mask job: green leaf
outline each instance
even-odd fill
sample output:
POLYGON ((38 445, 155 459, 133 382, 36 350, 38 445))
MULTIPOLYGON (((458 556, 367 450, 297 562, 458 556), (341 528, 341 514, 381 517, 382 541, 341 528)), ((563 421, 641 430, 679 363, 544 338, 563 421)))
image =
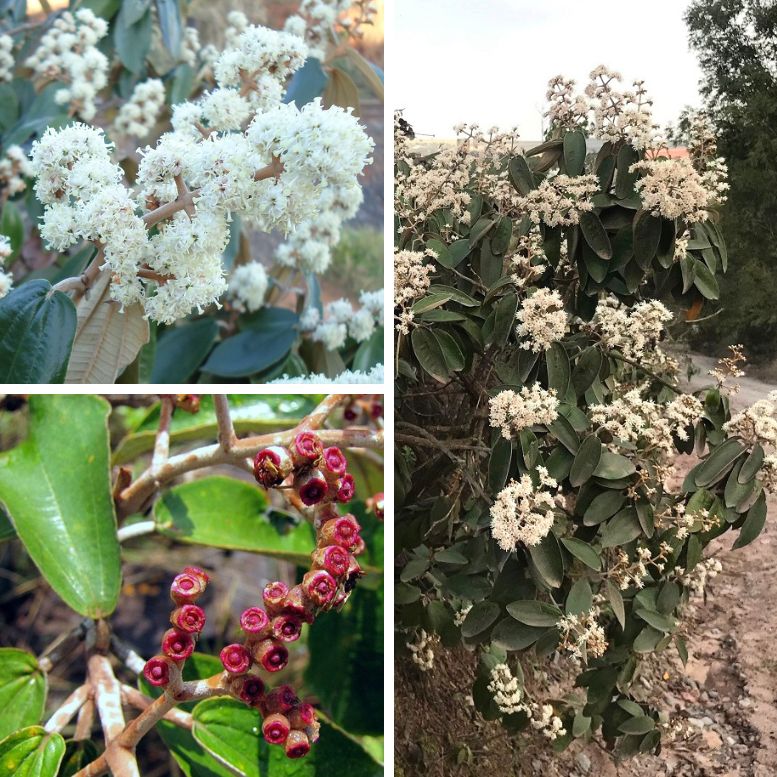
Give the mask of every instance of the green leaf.
POLYGON ((2 219, 0 219, 0 234, 4 235, 9 238, 11 246, 11 255, 4 261, 8 264, 12 263, 18 255, 22 246, 24 239, 24 225, 20 214, 16 204, 12 201, 7 201, 2 210, 2 219))
POLYGON ((489 460, 488 469, 488 482, 490 491, 493 493, 500 491, 505 485, 509 472, 512 456, 512 442, 500 436, 494 446, 489 460))
MULTIPOLYGON (((167 101, 171 107, 187 100, 191 93, 193 88, 196 74, 194 68, 186 64, 180 64, 173 71, 173 75, 172 79, 168 81, 169 85, 169 89, 167 101)), ((233 216, 233 221, 230 227, 230 242, 225 250, 225 253, 229 252, 234 243, 239 244, 239 235, 237 240, 233 242, 233 225, 238 223, 238 217, 233 216)), ((231 266, 230 262, 224 262, 227 267, 231 266)))
POLYGON ((26 651, 13 648, 0 648, 0 740, 19 728, 37 724, 43 716, 47 689, 46 677, 41 670, 35 657, 26 651))
POLYGON ((636 470, 634 463, 626 457, 603 450, 600 461, 593 474, 597 477, 608 480, 617 480, 628 477, 633 474, 636 470))
POLYGON ((562 538, 560 541, 569 552, 587 566, 597 571, 601 570, 602 561, 600 555, 587 543, 582 540, 575 538, 562 538))
POLYGON ((719 285, 714 275, 704 263, 695 259, 694 267, 695 271, 694 285, 705 299, 714 300, 719 299, 720 293, 719 285))
POLYGON ((157 339, 156 355, 151 380, 153 384, 168 383, 186 383, 202 363, 210 350, 218 334, 218 324, 214 318, 203 318, 192 322, 183 323, 174 327, 167 328, 157 339))
POLYGON ((597 215, 592 212, 583 212, 580 218, 580 227, 586 242, 599 258, 609 261, 613 255, 613 249, 608 235, 605 228, 597 215))
POLYGON ((450 374, 440 342, 432 331, 418 327, 414 329, 411 335, 411 344, 415 355, 422 369, 438 382, 443 383, 449 379, 450 374))
POLYGON ((629 171, 631 166, 639 160, 637 151, 628 143, 624 143, 619 150, 617 156, 617 175, 615 185, 615 190, 616 196, 620 199, 628 198, 634 194, 634 185, 639 173, 629 171))
MULTIPOLYGON (((291 774, 289 764, 282 747, 268 745, 257 732, 262 728, 259 712, 232 698, 222 697, 203 700, 193 710, 193 734, 198 743, 215 757, 246 777, 271 777, 291 774)), ((293 764, 294 777, 328 777, 336 773, 346 774, 350 777, 378 777, 383 774, 383 768, 358 742, 320 715, 321 721, 320 738, 305 758, 293 764)))
POLYGON ((500 609, 499 605, 493 602, 483 601, 472 606, 465 619, 461 627, 462 636, 466 638, 472 638, 483 632, 491 626, 496 621, 500 614, 500 609))
POLYGON ((741 484, 747 483, 755 477, 762 465, 764 458, 764 450, 760 444, 756 443, 748 457, 744 461, 737 477, 738 482, 741 484))
POLYGON ((741 444, 734 438, 729 438, 715 448, 712 452, 701 464, 697 470, 694 478, 696 486, 705 488, 719 481, 725 473, 729 471, 738 458, 745 452, 741 444))
POLYGON ((582 485, 590 479, 599 464, 602 455, 603 447, 597 436, 593 435, 586 438, 581 444, 572 464, 569 476, 570 482, 573 487, 578 487, 582 485))
POLYGON ((0 742, 0 775, 6 777, 56 777, 65 752, 65 741, 59 733, 47 733, 41 726, 30 726, 14 732, 0 742))
POLYGON ((619 490, 606 490, 594 498, 585 510, 583 518, 585 526, 591 526, 599 524, 616 514, 621 508, 625 501, 625 497, 619 490))
POLYGON ((492 645, 496 645, 510 651, 522 650, 532 645, 546 632, 546 627, 532 627, 510 618, 505 618, 496 625, 491 633, 491 639, 492 645))
POLYGON ((574 582, 570 589, 566 600, 565 607, 567 615, 578 615, 589 611, 593 605, 593 594, 590 583, 586 579, 581 579, 574 582))
POLYGON ((758 537, 764 527, 767 513, 766 501, 764 493, 762 491, 755 504, 751 507, 746 516, 738 537, 733 546, 733 549, 742 548, 749 544, 758 537))
POLYGON ((546 352, 546 360, 548 376, 548 384, 549 388, 554 389, 559 400, 563 400, 568 390, 571 373, 569 360, 566 351, 561 343, 554 342, 546 352))
POLYGON ((313 531, 305 521, 281 533, 272 525, 267 516, 268 501, 264 491, 248 483, 228 477, 214 475, 176 486, 164 492, 154 506, 153 515, 159 532, 180 542, 246 551, 283 559, 306 566, 314 546, 313 531))
POLYGON ((179 56, 183 36, 182 23, 178 0, 156 0, 159 24, 163 40, 165 45, 174 58, 179 56))
POLYGON ((22 145, 33 135, 40 134, 48 127, 58 128, 68 123, 69 119, 66 107, 58 104, 56 100, 56 94, 64 85, 58 81, 47 85, 42 91, 37 94, 29 107, 24 110, 18 123, 3 137, 3 144, 5 148, 13 144, 22 145))
POLYGON ((551 588, 559 588, 562 582, 564 571, 563 558, 558 541, 551 531, 538 545, 529 546, 528 550, 535 568, 544 582, 551 588))
POLYGON ((535 183, 533 175, 524 156, 517 156, 510 159, 509 166, 509 173, 511 182, 518 192, 524 196, 528 195, 531 190, 535 188, 535 183))
POLYGON ((366 372, 378 364, 383 363, 384 357, 384 331, 383 327, 378 327, 368 339, 360 344, 353 358, 351 369, 356 370, 360 370, 366 372))
POLYGON ((580 355, 572 375, 572 384, 577 396, 582 396, 591 386, 598 376, 600 371, 602 360, 602 355, 600 350, 595 346, 587 349, 580 355))
POLYGON ((87 395, 36 395, 30 398, 30 434, 25 442, 0 456, 0 497, 27 551, 53 589, 76 612, 91 618, 107 617, 117 605, 121 576, 120 557, 109 473, 109 443, 107 423, 110 407, 104 399, 87 395))
POLYGON ((676 621, 669 617, 645 608, 637 608, 633 611, 638 617, 659 631, 667 633, 673 631, 677 625, 676 621))
POLYGON ((507 605, 506 608, 511 617, 529 626, 544 627, 555 626, 559 620, 563 615, 562 611, 554 605, 535 600, 518 600, 507 605))
POLYGON ((634 641, 633 646, 633 650, 638 653, 652 653, 658 644, 664 637, 664 633, 648 625, 640 632, 634 641))
POLYGON ((566 169, 566 173, 571 176, 577 176, 583 174, 586 155, 586 138, 581 130, 570 131, 565 133, 563 139, 563 147, 564 165, 566 169))
POLYGON ((76 310, 74 304, 66 294, 58 291, 52 294, 50 282, 43 280, 33 280, 14 289, 0 301, 0 383, 60 383, 64 381, 76 328, 76 310))
POLYGON ((446 366, 450 372, 457 372, 462 370, 465 365, 465 358, 457 342, 453 336, 447 332, 439 328, 434 331, 434 335, 438 341, 446 366))
POLYGON ((515 316, 518 305, 517 295, 513 294, 507 294, 498 301, 494 308, 494 324, 492 336, 489 343, 497 347, 505 345, 513 329, 515 321, 515 316))
POLYGON ((603 548, 615 547, 627 544, 637 538, 642 534, 642 529, 636 511, 633 507, 627 507, 611 518, 604 527, 602 531, 601 544, 603 548))
POLYGON ((655 729, 655 721, 648 716, 642 715, 642 716, 630 718, 620 725, 618 729, 621 733, 628 734, 644 734, 655 729))
POLYGON ((648 267, 656 255, 661 237, 662 227, 660 219, 651 215, 649 211, 639 211, 634 219, 633 228, 633 246, 634 256, 639 265, 644 268, 648 267))
POLYGON ((138 0, 131 1, 122 3, 118 16, 114 24, 114 42, 117 54, 123 65, 134 74, 140 74, 151 45, 152 27, 152 17, 148 7, 149 3, 145 3, 146 9, 140 12, 138 0))
MULTIPOLYGON (((469 295, 453 287, 444 285, 434 284, 429 287, 428 292, 431 294, 444 294, 451 300, 466 307, 477 307, 480 303, 469 295)), ((457 241, 460 242, 467 242, 465 241, 457 241)))
POLYGON ((288 353, 297 336, 296 326, 298 319, 296 314, 286 308, 266 307, 251 315, 244 318, 245 325, 240 333, 224 340, 214 348, 202 370, 222 377, 244 377, 261 371, 282 360, 288 353))
POLYGON ((605 592, 614 614, 619 623, 621 628, 625 630, 625 608, 623 598, 619 589, 610 579, 605 582, 605 592))

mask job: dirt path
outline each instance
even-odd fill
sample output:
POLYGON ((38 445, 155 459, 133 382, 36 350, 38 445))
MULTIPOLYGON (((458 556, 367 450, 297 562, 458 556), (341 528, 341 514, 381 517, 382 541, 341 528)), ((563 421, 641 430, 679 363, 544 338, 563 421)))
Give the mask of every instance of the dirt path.
MULTIPOLYGON (((514 750, 498 725, 485 723, 465 704, 473 661, 463 652, 444 656, 433 672, 421 677, 411 668, 400 666, 397 675, 397 737, 397 773, 407 777, 423 774, 463 777, 491 772, 518 776, 573 777, 776 777, 777 771, 777 496, 769 499, 769 518, 764 532, 752 545, 732 552, 733 535, 726 535, 711 548, 723 564, 723 572, 708 584, 708 598, 691 608, 688 626, 689 663, 684 669, 674 650, 667 650, 641 677, 642 690, 681 723, 681 734, 665 745, 660 756, 642 756, 616 765, 598 746, 576 743, 559 758, 539 743, 520 751, 514 750)), ((741 378, 735 409, 764 397, 775 387, 752 378, 741 378)), ((708 383, 707 372, 714 360, 693 357, 701 372, 690 380, 694 388, 708 383)), ((692 465, 689 456, 678 461, 678 478, 692 465)))

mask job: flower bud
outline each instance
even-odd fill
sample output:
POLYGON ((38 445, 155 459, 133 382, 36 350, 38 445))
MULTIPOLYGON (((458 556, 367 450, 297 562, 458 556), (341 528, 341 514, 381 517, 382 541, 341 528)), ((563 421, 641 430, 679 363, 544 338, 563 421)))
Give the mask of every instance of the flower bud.
POLYGON ((297 434, 291 447, 291 452, 294 463, 297 466, 314 464, 322 456, 323 448, 320 438, 314 432, 302 432, 297 434))
POLYGON ((290 614, 282 614, 275 617, 271 622, 272 634, 276 639, 282 642, 290 642, 298 640, 301 633, 302 621, 298 616, 290 614))
POLYGON ((240 621, 241 627, 243 631, 249 634, 258 634, 265 630, 269 624, 269 618, 265 610, 257 607, 250 607, 241 614, 240 621))
POLYGON ((266 671, 270 672, 274 672, 282 670, 288 662, 288 651, 284 645, 273 639, 269 638, 261 641, 255 646, 253 656, 257 663, 261 664, 266 671))
POLYGON ((262 725, 262 733, 266 741, 271 744, 283 744, 286 740, 290 732, 290 724, 288 719, 282 714, 278 713, 274 713, 265 718, 262 725))
POLYGON ((279 446, 272 446, 259 451, 256 455, 253 469, 256 480, 267 489, 280 485, 293 470, 293 464, 291 456, 286 448, 279 446))
POLYGON ((270 615, 274 615, 281 611, 285 599, 289 592, 288 586, 284 583, 280 581, 267 583, 263 591, 263 601, 267 610, 270 615))
POLYGON ((170 681, 171 670, 174 666, 171 659, 166 656, 155 656, 146 662, 143 672, 146 679, 151 685, 158 687, 165 687, 170 681))
POLYGON ((299 699, 290 685, 284 684, 274 689, 267 694, 262 705, 263 712, 266 716, 275 713, 281 713, 285 715, 290 712, 293 708, 299 704, 299 699))
POLYGON ((333 446, 325 449, 324 448, 321 467, 327 480, 332 481, 336 480, 346 474, 347 464, 346 458, 339 447, 333 446))
POLYGON ((303 590, 313 604, 319 607, 324 607, 332 601, 336 593, 338 587, 337 583, 330 573, 324 570, 311 570, 304 575, 302 585, 303 590))
POLYGON ((176 605, 191 604, 195 602, 204 591, 207 583, 201 576, 188 572, 183 572, 175 577, 171 585, 171 596, 176 605))
POLYGON ((336 498, 339 503, 348 503, 353 497, 355 492, 355 485, 353 477, 349 474, 345 474, 337 483, 336 498))
POLYGON ((373 402, 370 409, 370 414, 372 419, 377 420, 383 417, 384 408, 382 403, 378 402, 373 402))
POLYGON ((310 506, 317 504, 323 500, 329 491, 329 487, 321 471, 317 469, 313 469, 303 473, 295 478, 294 487, 297 491, 301 500, 305 505, 310 506))
POLYGON ((230 676, 229 683, 229 688, 231 693, 249 706, 257 707, 262 704, 264 697, 265 684, 257 674, 247 674, 230 676))
POLYGON ((323 524, 320 530, 317 543, 320 548, 329 545, 337 545, 346 549, 351 550, 361 528, 353 515, 348 514, 344 516, 332 519, 323 524))
POLYGON ((206 619, 205 612, 201 607, 191 604, 185 604, 172 611, 170 618, 172 625, 180 631, 188 633, 196 633, 201 632, 204 627, 206 619))
POLYGON ((383 521, 384 519, 384 492, 379 492, 366 500, 367 509, 372 511, 378 520, 383 521))
POLYGON ((234 643, 224 647, 220 653, 220 659, 226 671, 232 674, 244 674, 251 668, 252 658, 247 648, 240 644, 234 643))
POLYGON ((352 555, 358 555, 362 554, 366 550, 366 546, 365 542, 361 536, 357 536, 351 548, 352 555))
POLYGON ((347 573, 350 561, 348 552, 342 548, 336 545, 331 545, 317 549, 311 554, 312 562, 313 569, 323 569, 330 573, 333 577, 338 578, 342 577, 347 573))
POLYGON ((167 656, 176 661, 184 661, 193 653, 195 645, 194 640, 190 634, 176 629, 170 629, 163 634, 162 643, 162 650, 167 656))
POLYGON ((303 731, 295 730, 291 730, 285 742, 285 752, 287 757, 296 759, 306 756, 310 749, 310 742, 307 736, 303 731))
POLYGON ((288 717, 292 728, 296 729, 303 730, 312 725, 316 722, 316 715, 314 707, 311 704, 302 702, 298 704, 289 712, 288 717))
POLYGON ((354 402, 344 408, 343 414, 344 420, 350 422, 354 422, 359 417, 360 411, 358 407, 354 402))
POLYGON ((194 566, 186 566, 183 571, 184 573, 193 575, 201 580, 204 588, 207 586, 210 581, 210 577, 205 571, 198 567, 194 566))
POLYGON ((297 616, 306 622, 312 623, 314 619, 311 606, 307 596, 301 585, 296 585, 290 590, 283 603, 282 613, 284 614, 297 616))
POLYGON ((193 394, 176 394, 174 398, 175 407, 192 414, 199 412, 200 408, 200 396, 193 394))

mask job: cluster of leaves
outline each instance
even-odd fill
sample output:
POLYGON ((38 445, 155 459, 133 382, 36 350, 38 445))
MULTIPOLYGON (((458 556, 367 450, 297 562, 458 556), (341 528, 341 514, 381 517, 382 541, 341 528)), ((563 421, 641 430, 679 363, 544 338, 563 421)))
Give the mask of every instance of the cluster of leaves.
MULTIPOLYGON (((115 305, 108 304, 108 279, 76 307, 66 293, 51 290, 56 283, 83 273, 97 252, 89 243, 33 263, 30 271, 25 255, 42 253, 37 225, 43 211, 28 180, 27 190, 12 197, 0 188, 0 234, 10 238, 12 251, 4 269, 16 268, 15 290, 0 303, 0 380, 11 383, 99 383, 128 382, 141 383, 212 382, 223 378, 235 382, 266 382, 283 375, 298 376, 319 372, 334 378, 346 369, 367 371, 382 361, 382 327, 364 344, 349 340, 340 351, 327 351, 322 344, 301 336, 297 323, 306 302, 323 311, 318 277, 314 274, 297 275, 282 268, 267 305, 253 314, 212 307, 168 327, 121 314, 115 305), (282 289, 291 285, 297 293, 290 304, 281 303, 282 289), (68 364, 80 365, 69 377, 68 364)), ((209 68, 179 61, 187 21, 185 0, 81 0, 69 3, 73 10, 86 7, 109 22, 109 32, 99 45, 113 65, 94 125, 107 128, 121 104, 130 98, 136 85, 150 77, 163 80, 168 107, 195 97, 213 85, 209 68)), ((383 95, 382 70, 365 59, 357 49, 345 44, 338 46, 333 58, 325 63, 312 56, 288 83, 285 100, 301 106, 321 96, 325 105, 360 108, 360 94, 383 95)), ((29 70, 19 65, 11 83, 0 83, 0 156, 13 144, 25 149, 49 127, 62 127, 74 120, 66 105, 56 104, 55 93, 64 85, 50 81, 35 87, 29 70)), ((25 2, 0 1, 0 32, 12 31, 17 47, 17 63, 23 62, 60 12, 54 12, 44 19, 28 19, 25 2)), ((221 259, 226 272, 252 260, 248 230, 236 216, 230 227, 230 240, 221 259)), ((133 148, 120 143, 117 152, 129 183, 133 183, 138 164, 133 148)), ((169 129, 169 112, 155 130, 157 135, 169 129)))
MULTIPOLYGON (((108 619, 116 609, 121 591, 123 554, 112 493, 111 467, 138 465, 153 448, 160 407, 111 407, 104 398, 88 395, 37 395, 30 398, 27 439, 0 456, 0 521, 0 539, 18 543, 18 554, 27 554, 48 584, 70 609, 87 619, 108 619), (116 443, 109 444, 109 425, 116 443)), ((181 706, 194 717, 191 732, 162 719, 156 729, 183 772, 190 777, 220 777, 236 773, 248 775, 325 775, 342 768, 359 777, 373 777, 381 773, 382 745, 382 527, 366 511, 364 500, 384 487, 381 467, 355 452, 351 454, 358 496, 349 507, 366 527, 365 577, 342 611, 317 620, 306 636, 309 659, 302 678, 298 667, 285 673, 321 702, 321 740, 303 763, 289 762, 278 748, 271 748, 261 739, 259 712, 231 698, 219 697, 181 706), (339 667, 333 683, 333 660, 339 667)), ((204 469, 198 478, 163 488, 144 520, 152 520, 157 541, 244 551, 297 565, 297 580, 306 571, 315 542, 314 528, 296 515, 272 506, 265 491, 246 479, 215 475, 204 469)), ((45 777, 72 775, 96 757, 101 748, 99 733, 92 739, 67 738, 52 728, 44 729, 51 662, 14 647, 2 647, 0 657, 0 773, 45 777)), ((274 431, 291 428, 315 407, 315 396, 234 397, 230 398, 237 433, 274 431)), ((175 413, 170 432, 173 446, 212 441, 216 434, 216 415, 211 397, 203 397, 199 414, 175 413)), ((185 665, 184 680, 207 678, 224 670, 217 656, 198 651, 185 665)), ((148 696, 157 697, 162 689, 150 687, 140 673, 130 681, 148 696)), ((142 517, 135 515, 124 521, 127 526, 142 517)))
POLYGON ((702 87, 708 111, 715 124, 719 151, 727 160, 730 186, 728 201, 721 211, 721 223, 736 270, 721 280, 720 314, 701 322, 693 336, 694 344, 720 349, 733 342, 742 343, 752 359, 770 359, 777 355, 777 345, 769 334, 777 324, 777 316, 771 302, 777 292, 774 269, 777 259, 777 249, 768 237, 777 204, 777 179, 773 160, 777 150, 773 130, 777 117, 777 80, 771 67, 777 35, 777 21, 773 8, 751 0, 695 0, 689 7, 686 17, 692 47, 698 55, 703 75, 702 87))
MULTIPOLYGON (((476 707, 489 720, 501 716, 487 687, 492 666, 520 653, 520 660, 541 662, 559 649, 559 619, 598 607, 609 647, 580 670, 575 681, 585 691, 555 704, 568 732, 554 743, 557 748, 597 732, 621 754, 656 750, 660 743, 659 713, 631 687, 641 658, 672 645, 687 659, 685 644, 676 631, 690 591, 675 570, 693 574, 712 538, 738 528, 737 547, 753 541, 765 523, 766 503, 759 474, 764 452, 727 435, 722 427, 730 416, 728 398, 717 386, 697 392, 705 410, 695 427, 674 439, 677 451, 702 457, 676 494, 664 485, 661 465, 636 446, 607 447, 613 438, 590 420, 590 407, 612 403, 616 385, 646 385, 645 397, 662 403, 679 394, 674 373, 659 374, 607 347, 589 323, 599 299, 612 294, 628 307, 644 299, 662 299, 698 312, 703 301, 718 297, 717 275, 727 267, 726 247, 714 220, 688 225, 659 218, 642 209, 631 166, 643 156, 624 142, 604 144, 596 156, 586 154, 586 138, 581 131, 567 131, 524 153, 494 163, 525 196, 551 171, 574 176, 594 172, 600 184, 592 212, 584 213, 577 226, 541 228, 547 270, 530 285, 558 290, 573 324, 565 337, 541 353, 523 349, 516 328, 516 312, 527 290, 516 290, 510 258, 530 221, 503 211, 471 181, 468 223, 454 221, 450 212, 437 210, 419 223, 397 221, 398 248, 437 253, 428 293, 415 303, 413 332, 397 337, 396 493, 397 623, 403 633, 419 628, 439 634, 444 646, 462 645, 481 654, 473 691, 476 707), (528 474, 536 480, 540 465, 560 484, 566 507, 556 507, 554 527, 539 544, 504 552, 490 534, 490 510, 496 495, 509 480, 528 474), (488 426, 488 397, 537 382, 557 393, 559 417, 549 425, 531 427, 509 441, 488 426), (612 571, 621 552, 634 564, 640 547, 658 556, 662 542, 672 546, 662 571, 649 565, 643 587, 617 585, 612 571), (708 531, 696 520, 685 538, 659 517, 674 505, 684 503, 689 514, 708 509, 716 526, 708 531), (686 257, 676 262, 673 245, 686 226, 692 231, 686 257), (462 624, 455 615, 472 604, 462 624), (569 265, 561 271, 563 245, 569 265)), ((527 728, 529 719, 522 713, 502 717, 512 732, 527 728)), ((400 159, 396 175, 406 175, 408 167, 400 159)), ((433 164, 433 157, 416 159, 417 164, 433 164)), ((510 660, 519 677, 520 663, 510 660)))

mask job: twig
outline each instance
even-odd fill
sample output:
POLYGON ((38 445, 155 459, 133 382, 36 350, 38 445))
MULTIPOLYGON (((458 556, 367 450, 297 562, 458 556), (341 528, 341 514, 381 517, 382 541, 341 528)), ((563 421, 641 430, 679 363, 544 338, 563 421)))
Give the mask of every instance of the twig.
POLYGON ((75 647, 85 639, 90 628, 91 622, 85 619, 69 631, 59 636, 46 650, 38 659, 38 663, 41 669, 45 672, 51 671, 56 663, 66 655, 72 652, 75 647))
MULTIPOLYGON (((94 721, 95 707, 94 701, 90 694, 80 709, 73 739, 77 741, 91 738, 92 729, 94 721)), ((92 693, 91 688, 88 693, 92 693)))
MULTIPOLYGON (((126 703, 139 710, 144 711, 155 701, 131 686, 121 684, 121 690, 122 696, 126 703)), ((191 714, 177 708, 173 708, 163 716, 163 718, 184 729, 191 730, 193 726, 193 719, 191 714)))
POLYGON ((45 730, 49 733, 61 731, 70 721, 80 709, 87 700, 90 693, 90 687, 85 683, 72 692, 63 703, 51 716, 45 726, 45 730))
POLYGON ((161 398, 160 409, 160 416, 152 460, 151 469, 152 473, 158 472, 164 465, 167 461, 169 456, 170 427, 174 406, 174 400, 170 397, 164 397, 161 398))
POLYGON ((156 529, 156 523, 151 519, 146 521, 139 521, 119 528, 117 532, 117 538, 120 543, 133 538, 153 533, 156 529))
POLYGON ((218 441, 221 448, 225 453, 230 451, 236 440, 234 428, 229 409, 229 403, 226 395, 214 395, 214 399, 218 428, 218 441))
POLYGON ((143 671, 146 661, 130 646, 114 634, 111 634, 111 647, 116 656, 120 660, 135 674, 139 674, 143 671))
POLYGON ((330 395, 323 399, 319 404, 299 425, 299 431, 310 430, 319 430, 328 417, 339 407, 348 403, 351 399, 351 395, 330 395))

